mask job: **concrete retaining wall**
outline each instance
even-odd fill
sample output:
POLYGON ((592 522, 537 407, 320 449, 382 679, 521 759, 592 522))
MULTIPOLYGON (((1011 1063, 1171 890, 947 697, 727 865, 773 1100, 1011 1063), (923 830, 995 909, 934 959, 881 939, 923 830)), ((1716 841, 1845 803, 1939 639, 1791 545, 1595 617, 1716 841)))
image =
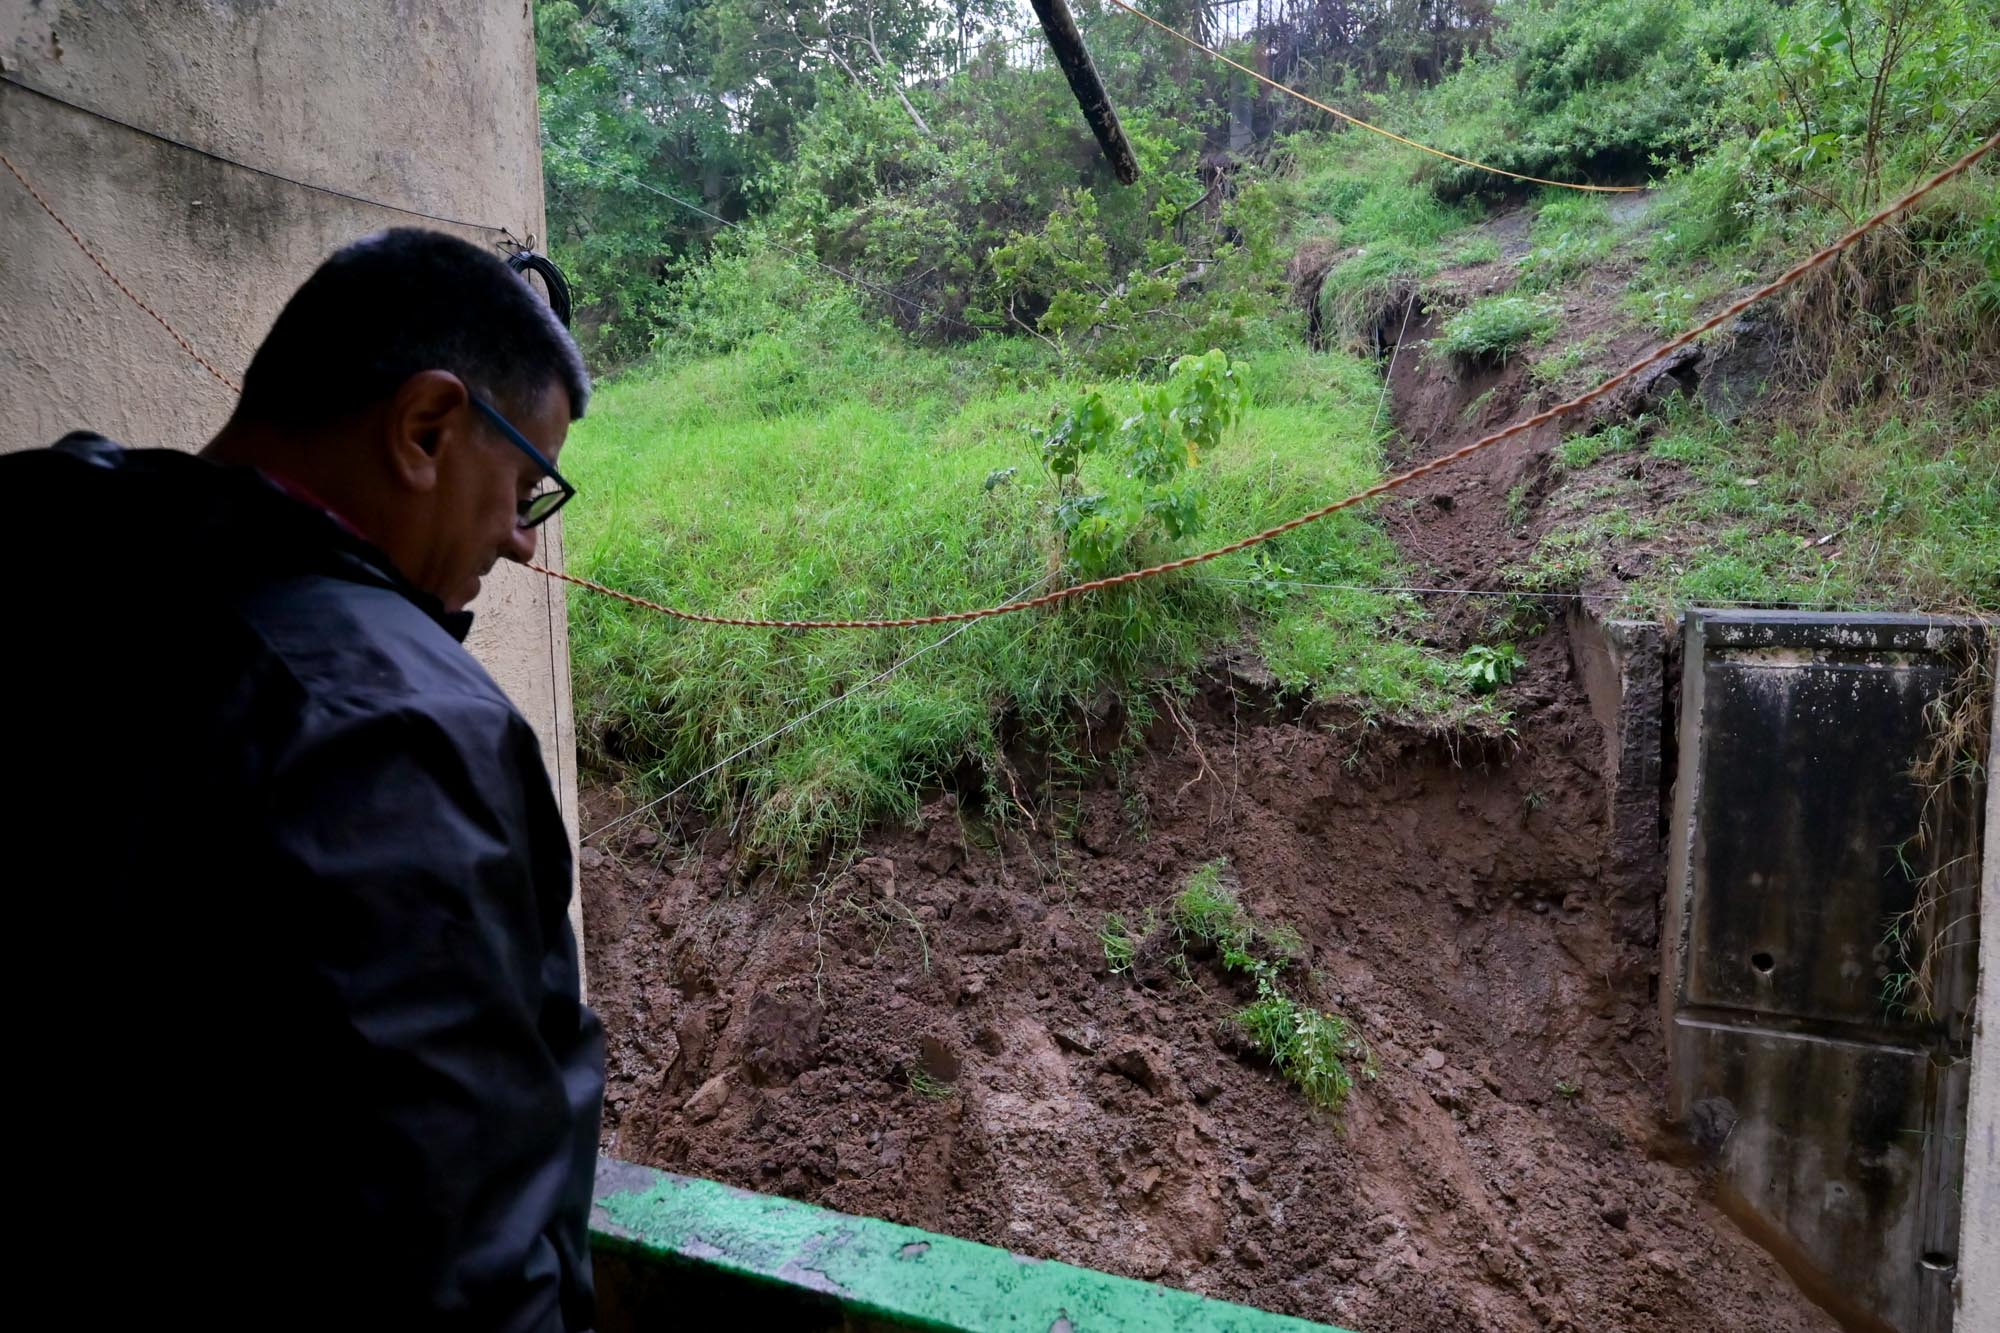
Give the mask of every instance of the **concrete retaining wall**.
POLYGON ((1965 1152, 1983 788, 1968 777, 1943 800, 1928 800, 1910 770, 1935 741, 1926 708, 1960 678, 1983 639, 1975 627, 1923 617, 1691 612, 1687 626, 1679 760, 1663 926, 1662 1001, 1667 1032, 1670 1111, 1715 1159, 1724 1205, 1850 1326, 1933 1333, 1952 1328, 1965 1152), (1930 873, 1942 898, 1931 1007, 1914 1006, 1895 984, 1909 965, 1888 936, 1930 873))
MULTIPOLYGON (((1962 1330, 2000 1330, 2000 1067, 2000 961, 1996 961, 2000 932, 1982 931, 1972 1050, 1960 1249, 1960 1303, 1958 1327, 1962 1330)), ((1984 837, 1984 863, 1979 912, 1983 923, 2000 922, 2000 798, 1994 795, 1993 775, 2000 774, 2000 672, 1995 672, 1988 766, 1989 789, 1984 837)))

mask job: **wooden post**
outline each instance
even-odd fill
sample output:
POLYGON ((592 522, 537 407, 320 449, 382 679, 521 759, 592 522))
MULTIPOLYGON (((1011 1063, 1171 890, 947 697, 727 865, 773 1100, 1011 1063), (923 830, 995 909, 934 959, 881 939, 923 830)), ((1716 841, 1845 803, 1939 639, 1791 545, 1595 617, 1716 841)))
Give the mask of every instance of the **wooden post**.
POLYGON ((1085 117, 1121 184, 1131 184, 1138 179, 1139 165, 1091 59, 1065 0, 1031 0, 1055 57, 1063 71, 1085 117))

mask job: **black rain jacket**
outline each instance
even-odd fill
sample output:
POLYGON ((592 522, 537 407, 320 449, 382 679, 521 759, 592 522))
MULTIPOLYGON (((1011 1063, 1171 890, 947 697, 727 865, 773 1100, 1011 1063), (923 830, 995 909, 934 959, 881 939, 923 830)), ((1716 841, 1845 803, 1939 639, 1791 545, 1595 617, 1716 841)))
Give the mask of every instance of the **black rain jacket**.
POLYGON ((602 1089, 603 1039, 584 1005, 568 909, 571 845, 532 730, 461 643, 471 618, 447 614, 339 522, 251 471, 76 434, 54 448, 0 457, 1 530, 14 554, 0 672, 14 719, 4 732, 13 781, 2 820, 13 934, 8 989, 17 1124, 11 1179, 23 1300, 55 1293, 62 1325, 132 1328, 572 1330, 590 1326, 593 1303, 586 1226, 602 1089))

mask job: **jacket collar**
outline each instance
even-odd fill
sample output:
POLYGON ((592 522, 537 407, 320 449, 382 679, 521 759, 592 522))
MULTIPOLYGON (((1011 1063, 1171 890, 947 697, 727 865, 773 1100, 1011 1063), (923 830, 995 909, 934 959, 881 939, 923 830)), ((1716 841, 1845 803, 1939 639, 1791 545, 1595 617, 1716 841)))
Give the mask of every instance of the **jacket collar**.
POLYGON ((192 559, 227 577, 246 577, 253 568, 267 573, 316 573, 391 589, 414 605, 461 644, 473 623, 472 612, 449 612, 438 598, 408 581, 384 552, 310 494, 251 468, 218 464, 195 455, 167 449, 131 450, 93 432, 72 432, 57 443, 54 451, 119 478, 125 508, 120 521, 135 530, 172 523, 171 535, 162 528, 156 540, 177 543, 192 559))
POLYGON ((340 560, 358 566, 361 580, 384 584, 409 600, 462 644, 474 620, 470 611, 448 612, 440 599, 409 582, 382 550, 371 542, 346 517, 297 482, 256 468, 254 473, 270 488, 298 507, 310 511, 337 531, 333 542, 340 560))

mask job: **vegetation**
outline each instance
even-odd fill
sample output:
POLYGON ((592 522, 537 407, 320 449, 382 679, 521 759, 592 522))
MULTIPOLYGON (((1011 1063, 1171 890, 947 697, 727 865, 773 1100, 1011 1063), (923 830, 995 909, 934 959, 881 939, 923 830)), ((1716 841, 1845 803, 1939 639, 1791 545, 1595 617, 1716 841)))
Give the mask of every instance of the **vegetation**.
POLYGON ((1555 328, 1557 309, 1550 303, 1530 297, 1509 295, 1486 298, 1449 317, 1433 347, 1437 352, 1472 362, 1504 363, 1510 354, 1529 343, 1544 340, 1555 328))
POLYGON ((1460 660, 1461 675, 1474 694, 1489 694, 1512 681, 1517 673, 1525 664, 1525 660, 1514 645, 1505 643, 1495 646, 1480 644, 1467 649, 1460 660))
MULTIPOLYGON (((592 496, 570 523, 567 558, 577 573, 668 603, 717 614, 778 618, 914 615, 997 603, 1084 572, 1169 558, 1196 548, 1195 531, 1158 499, 1200 475, 1188 512, 1212 532, 1251 532, 1374 479, 1380 460, 1368 423, 1375 396, 1364 366, 1274 347, 1238 372, 1225 430, 1216 398, 1193 454, 1163 449, 1168 425, 1189 429, 1191 403, 1169 379, 1146 408, 1144 386, 1053 375, 1028 346, 997 340, 950 352, 913 347, 870 325, 846 290, 776 263, 743 275, 764 290, 726 316, 733 326, 782 319, 803 335, 751 334, 729 353, 670 359, 663 373, 608 385, 584 427, 572 478, 592 496), (1108 430, 1101 446, 1069 456, 1078 401, 1108 430), (1150 458, 1176 478, 1156 493, 1140 472, 1150 458)), ((1062 752, 1083 742, 1072 709, 1111 680, 1171 685, 1246 631, 1287 689, 1346 694, 1367 710, 1427 714, 1458 709, 1449 663, 1392 630, 1418 612, 1400 596, 1347 589, 1403 583, 1390 542, 1361 516, 1341 515, 1272 544, 1298 579, 1342 588, 1292 588, 1275 602, 1259 598, 1251 556, 1220 559, 1202 570, 963 629, 808 634, 680 624, 606 598, 573 599, 573 660, 588 745, 657 794, 684 787, 685 808, 732 819, 750 851, 794 869, 828 841, 852 841, 870 822, 914 814, 923 790, 970 756, 982 776, 973 794, 1011 801, 1001 741, 1007 727, 1024 727, 1062 752), (735 751, 796 721, 795 728, 728 764, 735 751), (917 652, 923 655, 878 684, 870 679, 917 652)), ((1221 394, 1219 362, 1211 361, 1181 388, 1221 394)))
MULTIPOLYGON (((1228 862, 1217 858, 1197 868, 1157 915, 1173 943, 1175 965, 1181 977, 1192 982, 1190 954, 1213 957, 1223 973, 1245 975, 1255 983, 1256 999, 1237 1010, 1234 1020, 1273 1068, 1302 1091, 1315 1106, 1337 1112, 1353 1089, 1356 1070, 1372 1079, 1376 1068, 1368 1048, 1343 1017, 1302 1002, 1287 983, 1306 953, 1299 932, 1287 926, 1267 926, 1256 921, 1225 882, 1228 862)), ((1122 917, 1112 916, 1100 936, 1111 972, 1129 973, 1138 948, 1122 917)))
POLYGON ((1323 1109, 1338 1111, 1352 1090, 1353 1080, 1348 1063, 1367 1060, 1365 1046, 1342 1017, 1301 1004, 1280 990, 1269 975, 1258 976, 1259 999, 1239 1012, 1237 1020, 1278 1072, 1299 1087, 1310 1102, 1323 1109))
MULTIPOLYGON (((1264 51, 1278 77, 1453 152, 1547 179, 1658 183, 1643 199, 1531 189, 1330 124, 1317 112, 1241 83, 1121 14, 1078 8, 1145 172, 1137 188, 1111 183, 1060 75, 1006 42, 1010 5, 737 0, 556 0, 536 8, 553 252, 574 277, 593 360, 615 369, 564 461, 588 497, 567 512, 569 565, 581 574, 696 611, 770 618, 900 615, 967 608, 1173 558, 1295 515, 1378 478, 1385 422, 1378 356, 1417 309, 1449 309, 1431 352, 1486 363, 1525 358, 1537 393, 1574 393, 1605 367, 1611 334, 1561 338, 1560 309, 1588 300, 1661 335, 1677 332, 2000 125, 2000 37, 1978 0, 1474 0, 1312 7, 1264 51), (1440 290, 1450 267, 1481 266, 1479 292, 1440 290), (1525 240, 1493 219, 1531 208, 1525 240)), ((1350 510, 1214 564, 1043 610, 947 630, 799 634, 680 624, 601 598, 571 599, 577 692, 591 759, 681 815, 729 822, 751 855, 794 869, 949 780, 1000 810, 1020 798, 1001 738, 1030 735, 1064 767, 1084 762, 1092 698, 1178 691, 1217 649, 1247 642, 1289 692, 1345 699, 1365 718, 1498 726, 1488 693, 1513 666, 1426 645, 1421 603, 1374 589, 1412 582, 1367 512, 1350 510)), ((1557 484, 1510 497, 1510 522, 1541 540, 1505 577, 1522 592, 1563 592, 1616 578, 1632 605, 1663 615, 1692 599, 1940 607, 2000 604, 2000 170, 1989 163, 1763 315, 1775 359, 1758 410, 1717 415, 1684 398, 1561 443, 1557 484)))

